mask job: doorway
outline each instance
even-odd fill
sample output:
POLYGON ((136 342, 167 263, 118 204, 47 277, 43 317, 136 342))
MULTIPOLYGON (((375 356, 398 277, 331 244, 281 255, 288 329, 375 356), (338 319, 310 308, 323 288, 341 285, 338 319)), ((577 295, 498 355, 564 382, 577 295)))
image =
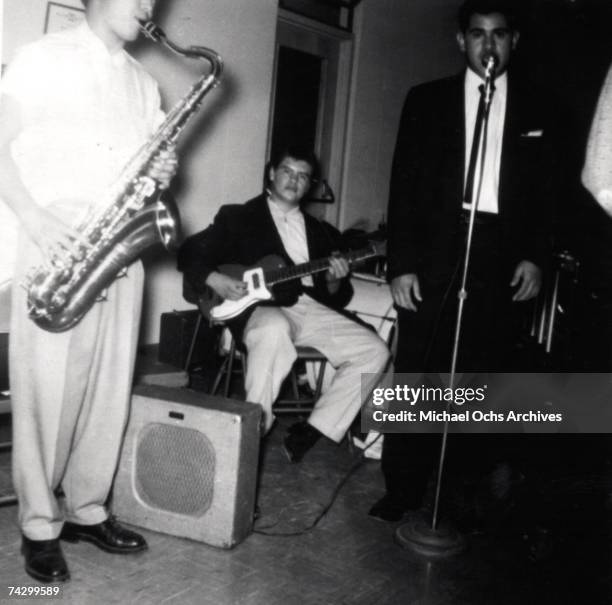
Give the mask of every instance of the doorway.
POLYGON ((352 34, 280 9, 278 18, 272 106, 268 142, 268 157, 290 143, 311 147, 319 158, 321 166, 321 176, 329 185, 333 194, 320 187, 311 192, 313 200, 307 207, 308 212, 337 225, 342 197, 344 146, 348 106, 352 49, 352 34), (316 201, 326 197, 326 202, 316 201))

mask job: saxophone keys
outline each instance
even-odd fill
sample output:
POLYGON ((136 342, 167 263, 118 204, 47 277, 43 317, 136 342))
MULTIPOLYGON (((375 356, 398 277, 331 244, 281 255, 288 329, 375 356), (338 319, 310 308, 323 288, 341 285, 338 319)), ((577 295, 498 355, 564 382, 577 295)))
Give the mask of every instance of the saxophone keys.
POLYGON ((106 302, 108 299, 108 290, 106 289, 104 289, 98 296, 96 299, 96 302, 106 302))
POLYGON ((64 270, 66 268, 66 264, 62 258, 57 255, 53 255, 50 259, 50 262, 53 267, 60 270, 64 270))
POLYGON ((156 189, 156 180, 149 176, 144 176, 139 179, 139 194, 146 198, 151 197, 155 193, 156 189))

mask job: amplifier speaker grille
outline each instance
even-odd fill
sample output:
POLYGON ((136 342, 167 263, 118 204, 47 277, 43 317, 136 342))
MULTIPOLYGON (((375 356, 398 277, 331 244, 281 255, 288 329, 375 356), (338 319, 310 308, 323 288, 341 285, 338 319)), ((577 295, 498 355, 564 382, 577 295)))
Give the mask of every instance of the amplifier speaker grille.
POLYGON ((136 451, 136 487, 138 494, 147 505, 184 515, 201 516, 209 509, 214 496, 215 453, 209 438, 196 430, 161 424, 150 424, 143 433, 136 451))

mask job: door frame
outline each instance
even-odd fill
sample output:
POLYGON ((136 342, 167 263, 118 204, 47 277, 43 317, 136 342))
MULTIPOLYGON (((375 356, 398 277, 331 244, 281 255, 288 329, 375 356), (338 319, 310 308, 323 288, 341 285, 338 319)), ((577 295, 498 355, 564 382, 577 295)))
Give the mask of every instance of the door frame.
MULTIPOLYGON (((275 102, 279 40, 281 33, 313 36, 337 46, 337 59, 335 89, 332 93, 328 87, 335 85, 323 73, 319 104, 320 110, 317 120, 316 147, 315 151, 320 159, 323 175, 334 191, 336 202, 332 205, 317 205, 324 206, 315 213, 336 226, 339 222, 343 200, 345 153, 347 137, 353 54, 353 34, 324 24, 311 19, 280 8, 278 13, 268 134, 267 147, 267 156, 270 156, 275 102), (324 117, 326 112, 330 110, 328 102, 331 93, 332 97, 331 115, 326 118, 331 121, 331 127, 325 133, 324 117), (325 144, 328 149, 327 157, 321 157, 325 144)), ((297 44, 292 48, 312 52, 297 44)))

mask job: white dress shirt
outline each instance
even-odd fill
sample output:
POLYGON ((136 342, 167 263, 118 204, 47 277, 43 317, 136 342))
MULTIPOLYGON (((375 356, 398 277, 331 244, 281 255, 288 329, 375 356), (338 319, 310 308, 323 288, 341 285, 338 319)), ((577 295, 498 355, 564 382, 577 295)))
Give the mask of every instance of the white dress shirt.
MULTIPOLYGON (((477 207, 478 211, 498 214, 498 198, 501 157, 506 108, 507 88, 507 74, 505 73, 495 80, 495 89, 490 107, 488 124, 485 163, 480 198, 476 199, 478 191, 478 177, 480 173, 481 145, 479 151, 474 177, 473 194, 472 201, 477 201, 477 207)), ((467 178, 475 125, 480 97, 479 87, 483 84, 483 80, 471 69, 467 69, 465 79, 465 167, 464 178, 467 178)), ((470 209, 469 203, 464 203, 463 208, 470 209)))
MULTIPOLYGON (((284 247, 288 255, 295 264, 310 262, 306 235, 305 220, 300 207, 295 207, 288 211, 284 210, 269 197, 267 201, 271 214, 284 247)), ((309 287, 313 286, 313 280, 311 276, 306 276, 301 279, 302 284, 309 287)))

